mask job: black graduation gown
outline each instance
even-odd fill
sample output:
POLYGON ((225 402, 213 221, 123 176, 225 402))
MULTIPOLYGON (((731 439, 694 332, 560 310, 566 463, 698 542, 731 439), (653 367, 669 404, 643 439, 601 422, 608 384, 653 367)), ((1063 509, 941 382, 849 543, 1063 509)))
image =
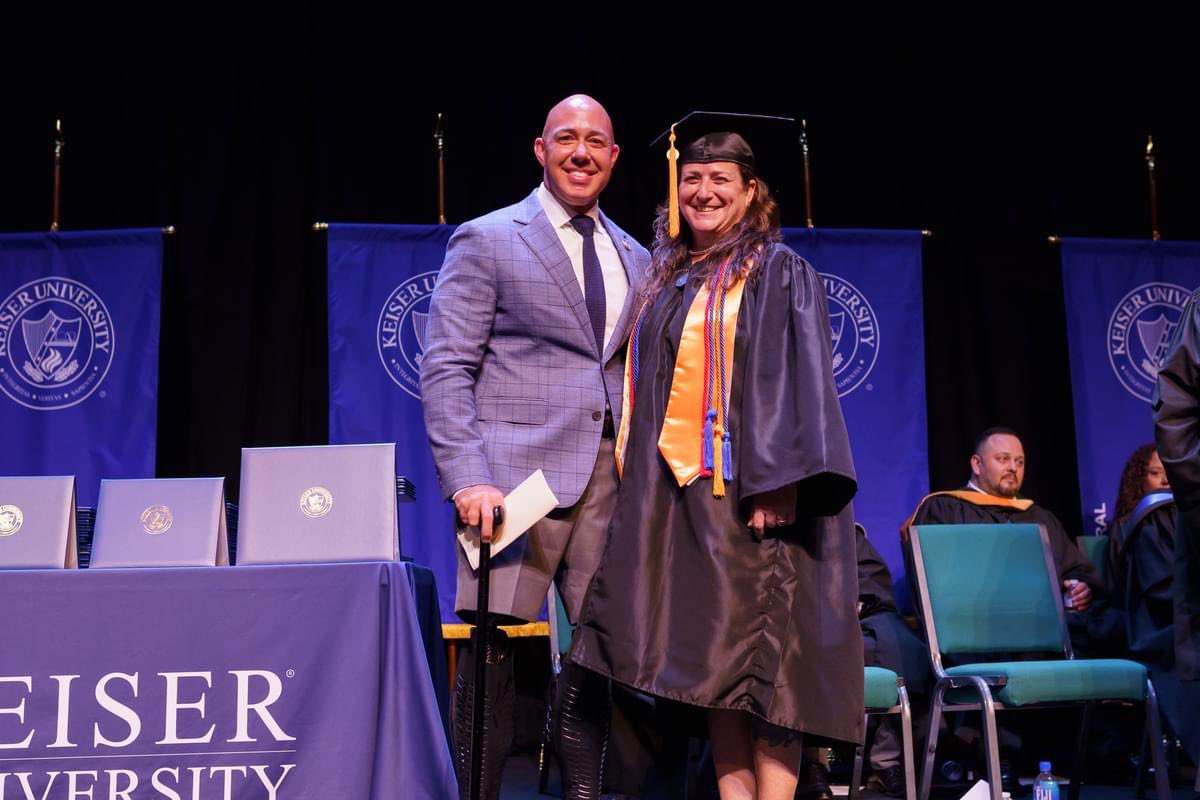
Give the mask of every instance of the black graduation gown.
MULTIPOLYGON (((1119 550, 1119 557, 1113 559, 1114 569, 1113 580, 1120 583, 1120 596, 1126 610, 1130 648, 1135 654, 1147 648, 1157 651, 1164 648, 1152 642, 1160 632, 1170 628, 1173 622, 1172 580, 1174 567, 1175 509, 1171 504, 1149 513, 1135 526, 1133 520, 1127 519, 1118 523, 1113 536, 1119 550)), ((1173 649, 1173 640, 1166 647, 1173 649)))
POLYGON ((657 449, 683 324, 700 281, 664 287, 646 313, 639 342, 640 366, 623 476, 606 551, 587 597, 569 657, 574 662, 646 692, 699 707, 745 710, 780 727, 846 741, 860 741, 863 723, 863 646, 856 615, 857 585, 854 531, 849 503, 856 487, 847 434, 832 377, 830 337, 824 289, 815 270, 788 248, 776 244, 768 252, 756 277, 746 286, 738 319, 729 406, 734 467, 725 498, 714 498, 711 479, 700 479, 681 489, 657 449), (770 531, 760 542, 747 527, 749 497, 791 484, 797 484, 797 523, 770 531))
POLYGON ((1118 524, 1115 536, 1119 536, 1122 574, 1113 577, 1122 581, 1131 656, 1148 668, 1163 713, 1194 762, 1200 758, 1200 681, 1180 681, 1175 658, 1173 584, 1175 563, 1176 509, 1171 505, 1150 513, 1135 525, 1132 519, 1118 524))
POLYGON ((1157 449, 1170 481, 1179 511, 1175 542, 1175 574, 1173 579, 1176 658, 1181 678, 1186 681, 1200 681, 1200 301, 1199 291, 1192 295, 1184 309, 1160 369, 1153 405, 1157 449))

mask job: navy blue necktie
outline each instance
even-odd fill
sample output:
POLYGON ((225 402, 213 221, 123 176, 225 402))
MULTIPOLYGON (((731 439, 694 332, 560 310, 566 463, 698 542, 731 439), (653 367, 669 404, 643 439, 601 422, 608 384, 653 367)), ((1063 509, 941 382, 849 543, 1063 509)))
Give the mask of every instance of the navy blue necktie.
POLYGON ((604 349, 604 341, 606 325, 606 298, 602 271, 594 239, 595 220, 586 214, 572 217, 570 223, 583 238, 583 265, 585 302, 597 344, 598 351, 602 356, 604 349))

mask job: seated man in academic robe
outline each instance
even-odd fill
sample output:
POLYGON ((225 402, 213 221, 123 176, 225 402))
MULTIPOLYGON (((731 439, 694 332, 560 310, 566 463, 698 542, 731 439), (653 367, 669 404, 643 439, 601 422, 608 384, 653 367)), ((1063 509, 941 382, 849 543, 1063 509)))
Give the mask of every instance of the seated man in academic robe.
MULTIPOLYGON (((1112 607, 1107 585, 1056 516, 1049 510, 1020 495, 1025 475, 1025 452, 1017 433, 1008 428, 990 428, 978 436, 970 462, 970 477, 964 489, 932 493, 921 502, 902 530, 905 556, 912 575, 911 549, 908 545, 909 525, 1017 523, 1041 524, 1045 528, 1067 615, 1068 625, 1075 657, 1116 657, 1124 654, 1124 622, 1119 612, 1112 607)), ((1030 750, 1050 754, 1050 744, 1059 739, 1067 740, 1074 721, 1037 718, 1034 723, 1021 724, 1019 719, 1004 717, 1000 724, 1001 746, 1018 751, 1030 750)), ((1014 753, 1018 775, 1033 771, 1026 752, 1014 753)), ((993 654, 996 660, 1027 657, 1008 654, 993 654)), ((957 733, 971 737, 965 725, 957 733)))
MULTIPOLYGON (((989 428, 978 437, 970 462, 971 478, 962 490, 937 492, 925 497, 901 532, 906 541, 908 525, 1000 523, 1039 523, 1045 527, 1065 604, 1078 615, 1088 611, 1099 596, 1107 599, 1108 591, 1101 577, 1054 514, 1019 494, 1025 475, 1025 456, 1022 443, 1014 431, 1006 428, 989 428)), ((1077 639, 1075 629, 1081 624, 1093 626, 1092 638, 1108 639, 1112 632, 1093 629, 1103 620, 1087 621, 1075 618, 1071 623, 1073 639, 1077 639)))

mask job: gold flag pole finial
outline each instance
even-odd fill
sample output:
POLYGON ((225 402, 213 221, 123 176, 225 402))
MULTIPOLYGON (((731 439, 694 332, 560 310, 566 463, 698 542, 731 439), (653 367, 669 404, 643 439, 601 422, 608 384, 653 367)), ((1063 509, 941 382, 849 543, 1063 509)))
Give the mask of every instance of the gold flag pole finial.
POLYGON ((1156 167, 1152 135, 1148 135, 1145 155, 1149 186, 1152 235, 1152 240, 1158 241, 1161 237, 1158 214, 1158 203, 1156 177, 1156 167))

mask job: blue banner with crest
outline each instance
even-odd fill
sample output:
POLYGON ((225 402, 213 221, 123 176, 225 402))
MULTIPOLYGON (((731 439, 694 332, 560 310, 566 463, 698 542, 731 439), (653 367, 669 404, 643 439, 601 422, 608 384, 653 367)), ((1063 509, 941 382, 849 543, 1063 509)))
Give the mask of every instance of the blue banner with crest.
POLYGON ((415 484, 417 502, 400 504, 399 520, 402 554, 435 572, 443 621, 459 622, 454 612, 456 573, 453 509, 441 495, 424 425, 419 382, 425 320, 431 295, 453 226, 330 224, 328 232, 329 440, 331 444, 396 442, 397 473, 415 484))
POLYGON ((898 533, 901 526, 928 491, 928 449, 923 330, 922 237, 919 231, 812 229, 784 229, 785 243, 812 264, 822 277, 827 297, 833 346, 833 372, 850 437, 859 487, 854 503, 855 517, 867 530, 869 538, 889 566, 901 605, 906 602, 904 568, 898 533))
MULTIPOLYGON (((456 580, 452 509, 441 496, 425 431, 419 393, 419 376, 425 315, 452 226, 375 225, 330 225, 328 235, 330 382, 330 443, 397 442, 397 471, 417 484, 417 503, 400 507, 402 553, 435 570, 444 622, 458 622, 453 612, 456 580)), ((834 373, 850 432, 860 487, 854 510, 887 562, 898 584, 902 582, 903 566, 897 530, 928 490, 927 430, 924 381, 921 239, 919 232, 812 230, 785 230, 786 241, 822 274, 829 304, 834 347, 834 373)))
POLYGON ((1093 535, 1106 533, 1111 523, 1121 475, 1126 460, 1138 446, 1154 441, 1150 402, 1162 357, 1188 297, 1200 283, 1200 243, 1180 242, 1066 238, 1060 242, 1083 520, 1074 533, 1093 535))
POLYGON ((162 267, 162 232, 158 229, 0 235, 0 430, 4 430, 4 475, 76 475, 78 504, 95 507, 100 478, 154 477, 162 267))

